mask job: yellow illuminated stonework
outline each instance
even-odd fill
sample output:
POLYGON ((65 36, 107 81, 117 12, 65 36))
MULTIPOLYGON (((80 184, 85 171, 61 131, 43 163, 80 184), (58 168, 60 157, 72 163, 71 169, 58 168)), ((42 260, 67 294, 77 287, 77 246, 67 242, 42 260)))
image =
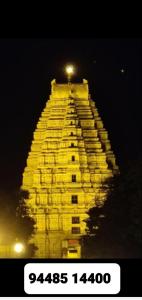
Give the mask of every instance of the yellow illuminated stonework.
POLYGON ((51 83, 51 95, 42 113, 36 128, 27 161, 27 165, 24 171, 22 188, 28 190, 30 195, 28 202, 30 215, 36 220, 36 230, 33 241, 38 248, 35 257, 56 258, 67 258, 81 257, 81 252, 79 240, 81 235, 85 234, 85 222, 83 221, 87 216, 86 212, 90 207, 94 206, 95 201, 98 197, 103 201, 106 195, 102 190, 103 181, 112 176, 118 169, 115 162, 115 157, 111 149, 110 142, 108 138, 108 134, 98 113, 96 106, 89 93, 87 80, 83 79, 83 83, 57 84, 55 78, 51 83))

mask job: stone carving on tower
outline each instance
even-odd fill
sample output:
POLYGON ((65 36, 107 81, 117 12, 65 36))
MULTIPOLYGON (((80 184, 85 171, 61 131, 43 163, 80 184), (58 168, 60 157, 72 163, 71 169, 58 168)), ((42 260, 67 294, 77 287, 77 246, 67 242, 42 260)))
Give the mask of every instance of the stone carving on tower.
POLYGON ((89 208, 95 205, 95 199, 99 198, 104 202, 105 194, 102 188, 104 179, 111 178, 118 169, 115 162, 115 157, 112 151, 107 132, 99 115, 96 106, 89 93, 87 80, 83 79, 83 83, 74 83, 58 84, 54 78, 51 83, 51 94, 42 113, 35 130, 31 147, 23 175, 23 181, 22 188, 29 191, 29 197, 28 202, 30 215, 36 220, 36 228, 33 241, 38 248, 35 257, 52 258, 81 257, 80 240, 81 235, 85 234, 85 227, 86 225, 84 221, 87 217, 87 212, 89 208))

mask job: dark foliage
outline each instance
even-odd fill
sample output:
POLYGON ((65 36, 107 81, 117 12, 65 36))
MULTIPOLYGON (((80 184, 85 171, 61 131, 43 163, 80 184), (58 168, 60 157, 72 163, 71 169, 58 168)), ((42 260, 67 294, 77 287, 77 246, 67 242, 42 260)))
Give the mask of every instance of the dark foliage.
POLYGON ((142 248, 142 160, 138 158, 138 160, 132 163, 127 165, 124 169, 121 170, 120 174, 116 176, 108 182, 110 187, 110 190, 104 205, 100 207, 99 205, 90 209, 88 213, 90 217, 86 220, 87 226, 87 235, 82 239, 83 247, 83 254, 85 257, 104 258, 138 258, 142 256, 141 252, 142 248))
POLYGON ((9 191, 0 191, 0 225, 1 239, 1 243, 5 244, 6 243, 10 244, 16 242, 14 241, 19 241, 23 242, 26 246, 26 256, 31 256, 34 251, 34 246, 33 244, 29 244, 28 241, 32 236, 34 232, 34 226, 35 222, 34 221, 28 214, 28 207, 26 201, 27 198, 28 200, 28 192, 23 190, 17 190, 19 191, 11 190, 9 191))

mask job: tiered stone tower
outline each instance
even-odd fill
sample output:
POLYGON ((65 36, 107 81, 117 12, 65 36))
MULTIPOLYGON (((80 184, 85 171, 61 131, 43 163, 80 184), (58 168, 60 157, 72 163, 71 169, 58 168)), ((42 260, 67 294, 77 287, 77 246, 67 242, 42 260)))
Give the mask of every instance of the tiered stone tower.
POLYGON ((87 80, 83 79, 83 83, 78 84, 74 83, 61 84, 57 84, 55 79, 51 83, 51 95, 40 118, 35 131, 30 152, 27 161, 27 165, 24 171, 22 188, 29 191, 30 197, 28 201, 31 216, 36 220, 36 232, 33 239, 39 250, 36 253, 36 257, 54 258, 74 257, 80 257, 80 250, 79 239, 81 235, 85 233, 85 222, 83 221, 87 216, 86 212, 90 207, 95 205, 95 199, 99 197, 103 202, 105 195, 102 189, 102 185, 104 180, 112 176, 118 169, 115 163, 115 158, 110 145, 107 132, 104 128, 103 123, 98 113, 95 103, 90 97, 87 80))

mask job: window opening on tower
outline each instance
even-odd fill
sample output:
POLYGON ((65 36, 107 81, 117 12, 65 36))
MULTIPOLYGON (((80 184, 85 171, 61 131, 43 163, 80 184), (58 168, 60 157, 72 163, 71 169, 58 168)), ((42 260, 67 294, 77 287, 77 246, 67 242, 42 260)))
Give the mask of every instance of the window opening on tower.
POLYGON ((79 224, 80 222, 80 218, 77 216, 73 217, 72 218, 72 224, 79 224))
POLYGON ((72 194, 71 199, 72 204, 77 204, 78 202, 78 196, 77 195, 73 195, 72 194))
POLYGON ((74 173, 72 176, 72 182, 76 182, 76 175, 74 173))

